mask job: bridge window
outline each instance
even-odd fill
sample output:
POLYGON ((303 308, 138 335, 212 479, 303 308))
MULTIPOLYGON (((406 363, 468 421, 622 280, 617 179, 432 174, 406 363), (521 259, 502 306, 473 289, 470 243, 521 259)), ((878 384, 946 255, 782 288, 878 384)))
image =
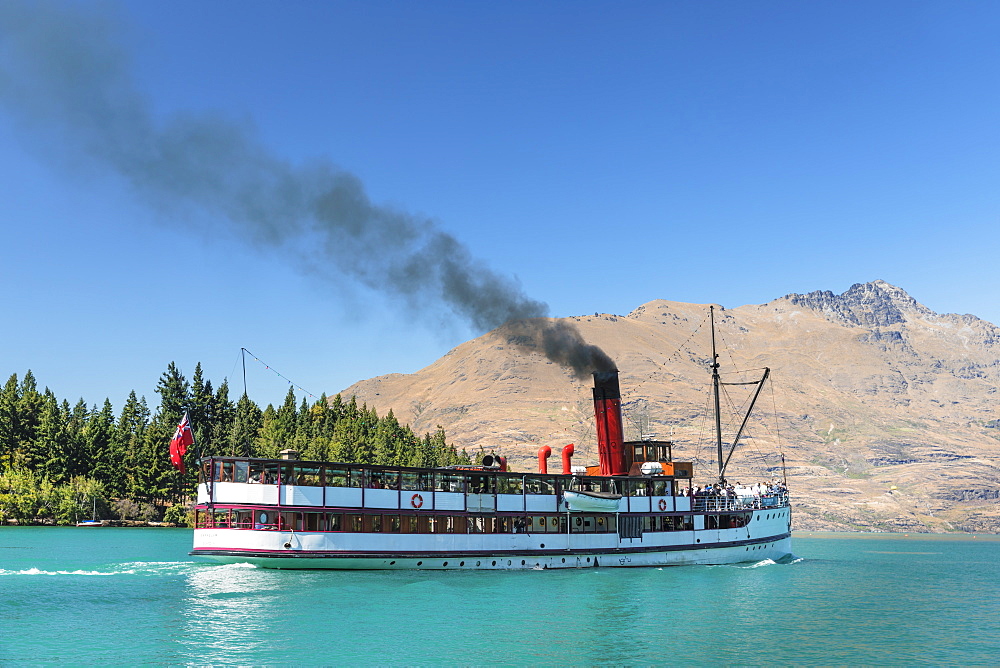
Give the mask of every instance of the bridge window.
POLYGON ((368 471, 368 487, 376 489, 388 489, 395 490, 399 488, 399 471, 368 471))
POLYGON ((471 475, 468 479, 468 492, 471 494, 490 494, 495 493, 497 488, 495 475, 471 475))
POLYGON ((408 491, 431 491, 433 488, 433 474, 421 472, 403 472, 401 475, 401 481, 402 489, 408 491))
POLYGON ((278 465, 275 463, 251 462, 248 462, 248 483, 275 484, 277 480, 278 465))
POLYGON ((629 490, 628 495, 631 496, 648 496, 650 493, 649 481, 643 480, 634 480, 626 482, 626 485, 629 490))
POLYGON ((503 494, 522 494, 522 478, 520 477, 502 475, 497 478, 498 493, 503 494))
POLYGON ((462 474, 444 473, 438 473, 436 476, 436 487, 437 491, 448 492, 464 492, 464 487, 465 478, 462 474))
POLYGON ((217 461, 215 463, 215 469, 213 479, 219 482, 233 482, 233 461, 229 460, 217 461))
POLYGON ((555 478, 535 476, 526 476, 524 480, 525 492, 531 494, 554 495, 556 489, 555 478))
POLYGON ((347 468, 329 467, 324 470, 325 478, 325 485, 329 487, 361 487, 362 477, 359 471, 353 471, 347 468))

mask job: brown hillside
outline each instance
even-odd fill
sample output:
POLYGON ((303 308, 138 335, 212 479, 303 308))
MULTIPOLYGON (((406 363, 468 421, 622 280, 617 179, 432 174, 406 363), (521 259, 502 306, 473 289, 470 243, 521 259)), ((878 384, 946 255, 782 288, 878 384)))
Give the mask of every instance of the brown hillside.
MULTIPOLYGON (((715 311, 723 381, 755 380, 764 366, 771 367, 772 386, 765 388, 743 444, 734 456, 727 477, 739 480, 781 475, 780 453, 785 457, 799 528, 1000 532, 1000 423, 994 414, 1000 377, 1000 328, 972 316, 934 313, 888 282, 857 284, 840 296, 827 292, 788 295, 768 303, 715 311)), ((516 470, 536 470, 535 454, 542 444, 557 450, 567 443, 576 444, 576 463, 597 463, 589 381, 580 381, 542 356, 511 345, 519 335, 516 326, 505 326, 459 346, 429 366, 411 375, 392 374, 360 382, 343 391, 383 413, 389 410, 419 433, 443 426, 450 441, 474 454, 492 450, 507 456, 516 470)), ((707 306, 658 300, 640 306, 627 316, 598 315, 569 318, 588 341, 601 347, 616 360, 621 373, 627 439, 642 433, 676 441, 675 458, 696 460, 701 480, 710 480, 716 467, 710 414, 710 332, 707 306)), ((726 386, 726 403, 739 411, 754 386, 726 386)), ((727 439, 735 433, 740 419, 723 410, 727 439)))

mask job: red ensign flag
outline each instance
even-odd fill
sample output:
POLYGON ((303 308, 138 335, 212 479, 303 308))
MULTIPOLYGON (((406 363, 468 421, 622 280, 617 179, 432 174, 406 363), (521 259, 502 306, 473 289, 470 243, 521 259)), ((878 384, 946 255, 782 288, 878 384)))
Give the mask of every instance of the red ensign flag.
POLYGON ((172 465, 182 473, 186 472, 183 459, 188 446, 194 444, 194 439, 193 434, 189 420, 189 415, 185 413, 175 432, 175 434, 170 442, 170 457, 172 465))

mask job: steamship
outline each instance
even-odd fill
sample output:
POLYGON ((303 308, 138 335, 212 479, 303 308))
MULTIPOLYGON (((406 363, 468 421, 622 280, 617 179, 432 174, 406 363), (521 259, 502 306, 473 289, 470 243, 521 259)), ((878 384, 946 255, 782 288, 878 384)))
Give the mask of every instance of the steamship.
MULTIPOLYGON (((720 381, 713 329, 713 375, 720 488, 728 493, 692 495, 693 465, 673 459, 673 442, 656 440, 624 441, 618 371, 595 372, 593 387, 599 466, 572 466, 573 444, 563 448, 561 473, 548 472, 549 447, 540 449, 538 473, 511 472, 504 457, 486 455, 480 465, 439 468, 391 467, 299 460, 295 451, 283 450, 281 459, 217 457, 201 458, 192 555, 226 563, 245 562, 268 568, 311 569, 530 569, 724 564, 782 559, 791 556, 791 520, 789 499, 785 486, 733 488, 725 484, 725 464, 718 407, 720 381)), ((754 399, 767 376, 766 369, 754 399)))

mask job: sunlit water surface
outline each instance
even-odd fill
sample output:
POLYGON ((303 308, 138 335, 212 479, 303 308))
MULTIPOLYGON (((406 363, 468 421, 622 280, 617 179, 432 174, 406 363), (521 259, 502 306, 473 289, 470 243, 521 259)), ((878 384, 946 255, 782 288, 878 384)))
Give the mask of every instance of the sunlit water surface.
POLYGON ((0 527, 0 664, 223 665, 468 664, 849 664, 993 664, 1000 656, 1000 541, 990 536, 892 536, 873 534, 796 534, 792 541, 796 558, 782 565, 767 561, 736 566, 507 572, 362 572, 266 570, 243 564, 212 565, 189 558, 191 531, 176 529, 34 528, 0 527))

